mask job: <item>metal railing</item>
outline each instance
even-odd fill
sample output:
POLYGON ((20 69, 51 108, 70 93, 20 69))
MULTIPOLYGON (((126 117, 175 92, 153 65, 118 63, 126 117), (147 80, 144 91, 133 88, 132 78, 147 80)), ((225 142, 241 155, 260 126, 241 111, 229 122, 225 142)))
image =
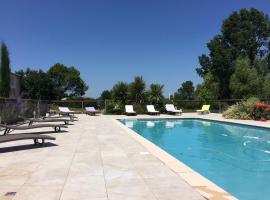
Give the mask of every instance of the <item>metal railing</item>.
MULTIPOLYGON (((110 114, 120 114, 124 113, 124 105, 109 99, 107 100, 55 100, 51 101, 45 100, 21 99, 22 98, 14 99, 4 98, 0 98, 0 121, 3 123, 11 123, 19 121, 20 119, 27 118, 44 116, 49 110, 58 110, 58 107, 61 106, 69 107, 70 109, 83 112, 84 108, 88 106, 92 106, 103 111, 103 113, 110 114)), ((211 109, 210 107, 211 112, 221 113, 225 111, 228 107, 236 103, 245 100, 243 99, 226 99, 222 100, 211 100, 207 102, 198 100, 164 100, 161 104, 155 105, 156 109, 162 112, 165 112, 165 104, 170 103, 174 104, 178 109, 183 109, 183 112, 193 112, 198 109, 199 109, 205 104, 211 104, 211 109)), ((134 109, 139 113, 145 113, 148 102, 143 102, 139 103, 134 100, 128 100, 124 103, 134 105, 134 109)), ((270 99, 263 99, 261 100, 267 103, 270 103, 270 99)))
POLYGON ((49 106, 48 101, 35 100, 29 99, 25 99, 17 98, 19 99, 0 98, 0 122, 5 123, 14 123, 24 119, 24 118, 28 118, 37 117, 45 115, 48 110, 49 110, 49 106))

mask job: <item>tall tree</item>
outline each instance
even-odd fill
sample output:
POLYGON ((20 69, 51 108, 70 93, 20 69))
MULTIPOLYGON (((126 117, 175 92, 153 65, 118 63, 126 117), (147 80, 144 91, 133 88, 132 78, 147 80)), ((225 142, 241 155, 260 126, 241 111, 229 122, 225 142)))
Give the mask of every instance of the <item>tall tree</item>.
POLYGON ((194 99, 194 89, 193 82, 191 81, 187 81, 183 82, 181 86, 178 90, 176 94, 175 92, 175 99, 191 100, 194 99))
POLYGON ((115 84, 112 89, 112 96, 113 100, 122 104, 122 106, 123 104, 124 106, 128 99, 128 84, 124 82, 119 82, 115 84))
POLYGON ((150 87, 150 89, 148 93, 148 99, 151 104, 158 105, 162 103, 164 99, 163 92, 164 85, 156 84, 151 84, 150 87))
POLYGON ((136 103, 141 104, 144 102, 145 98, 145 89, 146 85, 145 81, 142 76, 137 76, 133 79, 135 80, 131 83, 130 82, 129 89, 130 99, 133 100, 135 100, 136 103))
POLYGON ((256 69, 251 67, 251 64, 248 58, 240 58, 236 60, 235 67, 235 71, 230 80, 230 85, 229 85, 232 92, 232 97, 235 98, 245 98, 253 96, 260 96, 262 91, 261 90, 262 82, 261 82, 257 72, 256 69))
POLYGON ((201 84, 197 85, 196 91, 195 92, 196 98, 202 101, 204 101, 206 102, 210 100, 215 100, 218 98, 219 92, 219 83, 215 78, 209 71, 205 76, 204 78, 204 82, 201 84))
POLYGON ((21 91, 24 98, 36 99, 47 100, 52 100, 56 99, 56 94, 52 93, 54 92, 54 86, 52 81, 49 77, 44 71, 40 70, 32 70, 28 68, 26 71, 21 70, 16 72, 16 74, 19 74, 21 79, 20 83, 21 87, 21 91))
POLYGON ((0 76, 0 96, 5 97, 9 97, 10 89, 10 72, 11 74, 10 66, 10 62, 8 49, 5 43, 3 42, 1 45, 1 59, 0 76))
POLYGON ((262 97, 265 98, 270 98, 270 74, 269 74, 265 77, 264 81, 262 91, 263 89, 262 93, 262 97))
POLYGON ((59 99, 69 96, 69 97, 76 96, 83 96, 88 88, 88 87, 85 82, 81 79, 80 74, 80 72, 74 67, 68 67, 62 64, 58 63, 54 65, 47 72, 55 87, 54 88, 54 93, 56 94, 56 98, 59 99))
POLYGON ((219 93, 219 98, 230 98, 230 91, 229 84, 231 75, 233 74, 235 69, 234 66, 235 60, 239 57, 245 56, 249 58, 252 66, 253 66, 256 57, 262 58, 269 54, 270 28, 270 22, 268 16, 261 12, 253 8, 249 10, 243 8, 238 12, 233 12, 223 23, 220 34, 214 37, 207 45, 210 53, 207 55, 203 54, 199 59, 200 67, 196 69, 198 74, 203 77, 210 72, 218 81, 222 89, 219 93))
POLYGON ((101 94, 100 98, 99 99, 103 100, 107 100, 112 98, 111 92, 108 90, 104 90, 101 94))

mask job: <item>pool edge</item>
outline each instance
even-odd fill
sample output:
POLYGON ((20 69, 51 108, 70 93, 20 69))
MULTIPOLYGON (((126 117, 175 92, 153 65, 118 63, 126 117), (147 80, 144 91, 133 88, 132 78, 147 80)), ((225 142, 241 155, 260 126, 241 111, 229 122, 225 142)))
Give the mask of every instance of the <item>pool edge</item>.
MULTIPOLYGON (((195 190, 201 194, 204 198, 209 199, 221 199, 227 200, 238 199, 217 185, 188 166, 182 162, 178 160, 168 153, 150 141, 140 135, 123 124, 117 119, 112 119, 115 123, 123 129, 134 139, 146 148, 149 152, 155 156, 161 161, 169 168, 186 182, 195 190)), ((195 119, 200 119, 199 117, 195 119)), ((217 121, 216 119, 212 121, 217 121)), ((162 119, 164 118, 159 118, 162 119)))

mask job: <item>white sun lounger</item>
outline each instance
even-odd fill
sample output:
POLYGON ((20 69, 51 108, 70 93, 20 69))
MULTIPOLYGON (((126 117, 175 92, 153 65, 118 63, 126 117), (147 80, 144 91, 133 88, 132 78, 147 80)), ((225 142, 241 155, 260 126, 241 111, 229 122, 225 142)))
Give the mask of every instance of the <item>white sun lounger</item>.
POLYGON ((97 115, 95 114, 100 113, 100 111, 95 109, 94 107, 85 107, 85 113, 89 115, 97 115))
POLYGON ((72 111, 67 107, 59 107, 59 111, 65 113, 74 113, 74 111, 72 111))
POLYGON ((181 115, 182 113, 182 109, 179 110, 175 109, 174 105, 172 104, 167 104, 165 105, 166 111, 170 114, 181 115))
POLYGON ((146 106, 148 114, 154 115, 158 115, 159 113, 159 111, 156 111, 153 105, 148 105, 146 106))
POLYGON ((66 116, 70 116, 71 117, 72 115, 72 118, 78 118, 74 115, 76 114, 79 114, 81 112, 76 112, 71 110, 67 107, 60 107, 59 105, 58 110, 59 108, 59 114, 66 116))
POLYGON ((133 108, 133 105, 125 105, 125 111, 126 115, 136 115, 136 113, 133 108))

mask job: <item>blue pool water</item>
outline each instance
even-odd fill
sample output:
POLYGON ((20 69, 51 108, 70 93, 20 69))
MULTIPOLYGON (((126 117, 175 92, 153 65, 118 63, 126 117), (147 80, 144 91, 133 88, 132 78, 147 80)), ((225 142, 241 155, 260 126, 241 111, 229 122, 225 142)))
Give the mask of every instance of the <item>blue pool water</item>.
POLYGON ((190 119, 164 119, 160 120, 122 120, 121 122, 141 135, 166 151, 176 158, 192 168, 238 198, 246 200, 259 200, 270 199, 270 129, 259 128, 255 127, 211 121, 190 119))

